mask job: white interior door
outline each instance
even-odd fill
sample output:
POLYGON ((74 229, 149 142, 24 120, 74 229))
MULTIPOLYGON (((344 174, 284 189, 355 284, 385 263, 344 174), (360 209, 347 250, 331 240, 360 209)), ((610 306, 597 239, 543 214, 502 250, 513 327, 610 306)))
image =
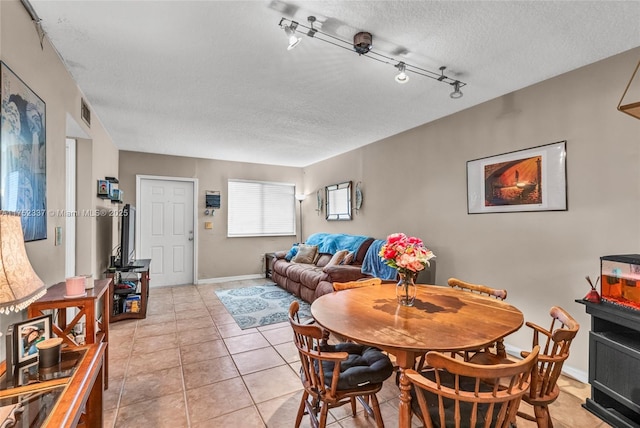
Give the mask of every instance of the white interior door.
POLYGON ((195 184, 193 180, 145 178, 139 178, 137 205, 138 216, 139 244, 140 251, 136 253, 136 258, 148 258, 152 259, 150 267, 150 287, 170 285, 194 284, 194 245, 195 241, 194 228, 194 196, 195 184))
MULTIPOLYGON (((76 212, 76 140, 67 138, 65 146, 66 148, 66 156, 65 165, 66 169, 65 208, 68 213, 76 212)), ((65 277, 71 277, 76 275, 76 250, 76 217, 68 214, 65 218, 65 277)))

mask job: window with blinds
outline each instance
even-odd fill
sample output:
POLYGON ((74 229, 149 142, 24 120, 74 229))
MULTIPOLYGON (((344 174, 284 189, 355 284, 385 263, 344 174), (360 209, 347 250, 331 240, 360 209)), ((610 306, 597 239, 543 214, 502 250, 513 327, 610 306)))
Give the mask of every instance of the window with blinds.
POLYGON ((296 235, 295 203, 295 184, 229 179, 228 184, 228 237, 271 236, 296 235))

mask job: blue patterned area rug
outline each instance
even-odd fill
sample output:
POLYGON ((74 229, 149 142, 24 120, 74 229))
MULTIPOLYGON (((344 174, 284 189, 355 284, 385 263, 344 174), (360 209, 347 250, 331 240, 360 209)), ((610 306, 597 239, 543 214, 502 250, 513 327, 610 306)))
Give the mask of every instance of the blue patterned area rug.
POLYGON ((246 329, 288 321, 288 310, 291 302, 295 300, 300 303, 299 315, 301 319, 311 317, 310 305, 275 284, 267 284, 263 285, 221 290, 217 290, 216 294, 241 329, 246 329))

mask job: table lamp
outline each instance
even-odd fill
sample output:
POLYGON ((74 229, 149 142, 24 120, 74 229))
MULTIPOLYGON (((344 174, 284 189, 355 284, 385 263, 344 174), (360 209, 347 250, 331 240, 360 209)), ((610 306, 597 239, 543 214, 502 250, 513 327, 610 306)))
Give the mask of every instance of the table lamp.
POLYGON ((6 211, 0 211, 0 314, 21 311, 46 293, 45 285, 32 268, 26 253, 20 214, 6 211))

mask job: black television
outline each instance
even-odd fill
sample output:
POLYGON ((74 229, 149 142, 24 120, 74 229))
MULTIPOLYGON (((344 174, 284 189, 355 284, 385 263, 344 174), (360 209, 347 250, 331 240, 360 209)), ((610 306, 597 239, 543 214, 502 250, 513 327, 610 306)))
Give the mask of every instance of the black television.
POLYGON ((120 233, 120 255, 116 267, 124 268, 132 265, 135 259, 135 215, 136 211, 134 207, 127 203, 122 210, 120 233))

